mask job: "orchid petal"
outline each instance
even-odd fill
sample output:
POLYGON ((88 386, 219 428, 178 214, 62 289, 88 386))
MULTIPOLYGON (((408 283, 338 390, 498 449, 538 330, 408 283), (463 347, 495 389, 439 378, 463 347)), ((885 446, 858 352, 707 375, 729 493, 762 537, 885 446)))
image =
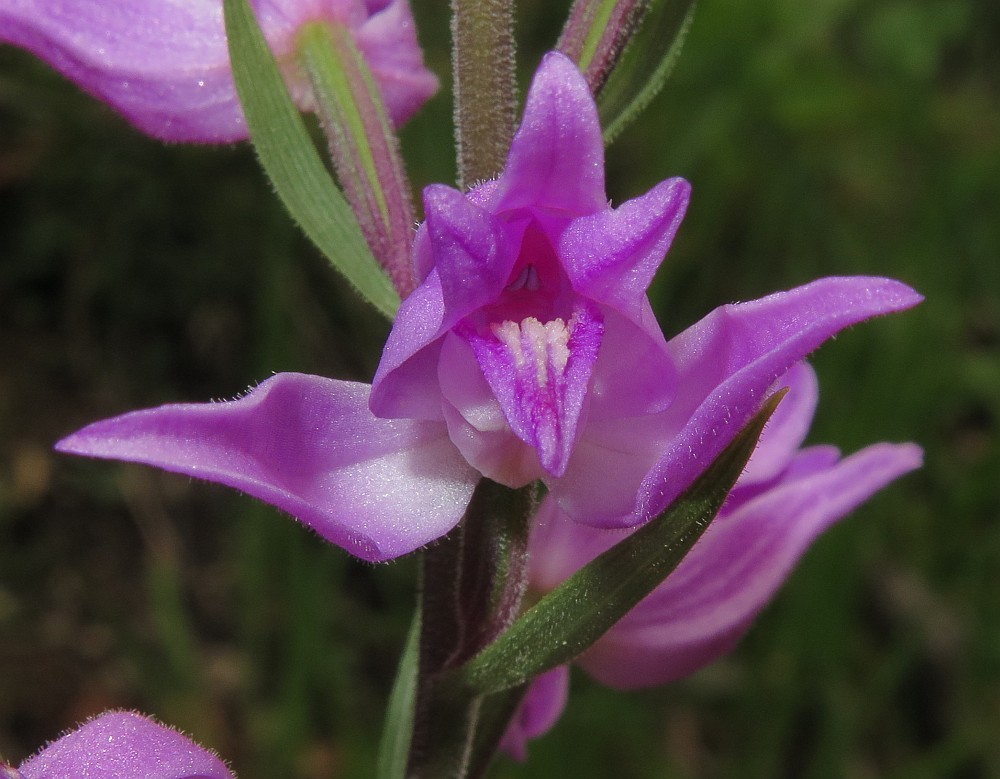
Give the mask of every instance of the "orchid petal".
POLYGON ((424 191, 427 230, 441 283, 447 314, 445 318, 446 324, 452 325, 467 314, 496 300, 507 284, 517 258, 498 220, 489 212, 473 203, 462 193, 443 185, 430 185, 424 191))
POLYGON ((363 559, 377 562, 405 554, 445 534, 460 520, 479 475, 467 465, 448 438, 445 424, 406 420, 384 420, 373 416, 367 408, 369 386, 299 374, 280 374, 266 381, 243 398, 223 403, 170 405, 132 413, 93 424, 59 442, 59 451, 110 459, 143 463, 233 487, 283 509, 330 541, 363 559))
MULTIPOLYGON (((426 221, 419 225, 413 242, 412 251, 413 270, 418 283, 422 282, 435 266, 436 260, 430 243, 426 221)), ((492 180, 478 185, 470 190, 466 196, 472 204, 493 212, 491 204, 494 199, 494 194, 500 181, 492 180)))
MULTIPOLYGON (((95 96, 111 105, 146 133, 165 140, 217 143, 246 139, 247 130, 232 79, 220 2, 199 0, 47 0, 1 0, 0 5, 0 40, 28 49, 95 96)), ((392 119, 399 124, 436 89, 436 78, 423 67, 409 7, 405 0, 397 0, 370 17, 358 0, 338 0, 330 5, 286 0, 258 0, 254 3, 262 29, 281 63, 294 57, 295 35, 301 24, 323 18, 351 23, 380 88, 392 119)), ((292 87, 304 108, 311 103, 307 88, 293 81, 292 87)))
POLYGON ((381 418, 441 419, 440 394, 437 384, 437 357, 441 348, 440 337, 449 330, 445 323, 447 312, 440 277, 435 270, 402 302, 373 381, 370 403, 372 412, 381 418))
POLYGON ((545 55, 529 90, 521 125, 513 140, 505 169, 493 194, 496 199, 490 210, 498 211, 532 207, 566 212, 576 215, 589 214, 606 208, 604 185, 604 147, 596 108, 585 80, 574 63, 562 54, 554 52, 545 55))
POLYGON ((171 141, 225 142, 245 138, 247 132, 231 78, 223 28, 221 3, 179 1, 121 0, 112 4, 99 0, 5 0, 0 5, 0 39, 30 50, 83 88, 108 103, 148 134, 171 141))
POLYGON ((603 308, 604 333, 591 384, 588 420, 600 422, 613 420, 613 427, 619 430, 624 419, 655 414, 666 409, 672 400, 676 389, 677 372, 661 331, 646 301, 643 307, 643 323, 638 325, 614 309, 603 308))
POLYGON ((505 235, 492 215, 472 203, 460 193, 442 184, 425 188, 426 223, 424 229, 438 264, 402 304, 373 381, 372 410, 379 416, 393 418, 441 419, 436 363, 441 337, 467 315, 498 297, 506 284, 515 259, 505 235))
MULTIPOLYGON (((818 535, 891 481, 921 465, 921 448, 911 444, 876 444, 828 467, 812 467, 812 473, 786 473, 775 486, 748 502, 724 510, 672 575, 579 659, 581 666, 602 683, 621 689, 661 684, 691 673, 732 648, 818 535)), ((807 449, 799 457, 808 460, 813 454, 807 449)))
POLYGON ((398 128, 418 111, 421 106, 436 93, 439 85, 437 77, 425 67, 413 17, 408 0, 393 0, 381 9, 372 8, 373 3, 367 3, 372 14, 356 32, 358 46, 368 62, 392 121, 398 128))
POLYGON ((527 759, 527 743, 546 733, 555 725, 562 713, 568 700, 569 686, 569 670, 567 666, 559 666, 534 678, 501 740, 500 749, 522 763, 527 759))
POLYGON ((178 732, 132 712, 117 711, 103 714, 57 740, 23 763, 19 770, 24 779, 162 779, 233 779, 233 775, 219 758, 209 751, 200 747, 178 732))
POLYGON ((774 381, 819 345, 845 327, 874 316, 911 307, 923 299, 906 285, 891 280, 864 277, 826 278, 805 286, 747 303, 720 307, 668 343, 677 371, 677 393, 668 409, 635 425, 604 416, 590 418, 563 478, 549 488, 564 510, 583 523, 601 527, 632 527, 659 513, 683 491, 735 435, 757 407, 774 381))
POLYGON ((559 251, 574 287, 578 292, 618 310, 633 319, 640 319, 646 291, 669 248, 685 214, 690 195, 690 185, 684 179, 674 178, 661 183, 644 195, 626 202, 614 210, 608 209, 574 220, 560 238, 559 251))

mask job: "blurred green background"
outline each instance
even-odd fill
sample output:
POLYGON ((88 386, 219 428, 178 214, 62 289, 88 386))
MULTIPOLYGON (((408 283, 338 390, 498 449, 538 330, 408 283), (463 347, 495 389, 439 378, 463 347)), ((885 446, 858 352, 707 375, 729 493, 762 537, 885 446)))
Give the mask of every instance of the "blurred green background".
MULTIPOLYGON (((609 194, 617 204, 669 176, 682 174, 694 184, 692 209, 652 291, 664 331, 671 335, 723 302, 749 299, 824 275, 866 273, 901 278, 928 297, 917 311, 860 326, 824 347, 814 360, 823 386, 812 439, 854 450, 876 440, 916 440, 927 449, 926 468, 891 487, 822 538, 734 654, 680 683, 640 693, 609 692, 576 673, 568 713, 523 766, 503 760, 497 777, 958 777, 1000 777, 1000 6, 990 0, 833 0, 726 3, 703 0, 679 65, 656 103, 608 152, 609 194)), ((183 728, 228 757, 241 777, 370 777, 382 708, 413 600, 413 560, 375 567, 359 564, 270 509, 219 488, 148 470, 55 457, 51 442, 88 421, 165 401, 231 397, 272 372, 290 369, 364 381, 372 376, 387 326, 355 300, 282 214, 247 149, 167 146, 145 138, 31 57, 7 47, 0 50, 0 754, 15 763, 78 720, 109 707, 136 707, 183 728)), ((404 133, 414 187, 454 178, 448 96, 442 92, 404 133)), ((568 2, 522 3, 519 12, 520 66, 525 80, 558 33, 568 2)), ((443 4, 413 0, 430 64, 448 84, 447 25, 443 4)))

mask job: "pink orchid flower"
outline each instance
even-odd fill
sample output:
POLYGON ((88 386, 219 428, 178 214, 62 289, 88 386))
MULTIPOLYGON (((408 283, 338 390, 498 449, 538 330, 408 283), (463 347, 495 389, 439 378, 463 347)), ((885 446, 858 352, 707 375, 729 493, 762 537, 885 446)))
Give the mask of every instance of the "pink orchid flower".
POLYGON ((132 712, 116 711, 102 714, 58 739, 27 760, 18 768, 0 765, 0 779, 234 779, 233 774, 217 756, 197 745, 178 732, 132 712))
MULTIPOLYGON (((222 0, 0 0, 0 41, 28 49, 95 96, 111 105, 147 134, 169 141, 220 143, 247 138, 247 130, 233 82, 223 21, 222 0)), ((401 125, 437 90, 437 78, 425 68, 408 0, 252 0, 258 20, 303 110, 313 108, 308 82, 296 69, 297 32, 308 22, 341 23, 353 31, 357 43, 375 77, 392 120, 401 125)))
POLYGON ((609 207, 604 187, 603 148, 597 111, 585 82, 571 61, 555 52, 546 56, 529 91, 523 119, 501 176, 466 193, 435 185, 423 193, 427 217, 413 244, 418 285, 401 307, 372 386, 297 374, 274 375, 241 399, 223 403, 169 405, 92 424, 56 445, 63 452, 143 463, 232 486, 285 510, 335 544, 368 561, 403 555, 447 533, 459 522, 476 482, 484 476, 514 488, 541 478, 560 511, 586 525, 630 528, 661 512, 718 455, 753 414, 776 379, 827 339, 852 323, 914 306, 922 298, 903 283, 875 277, 831 278, 745 304, 723 306, 667 343, 655 319, 645 292, 682 219, 690 190, 685 180, 671 179, 617 208, 609 207))
MULTIPOLYGON (((731 650, 784 581, 802 555, 820 534, 893 480, 921 466, 922 450, 914 444, 875 444, 843 459, 833 446, 819 445, 800 448, 811 424, 819 394, 815 374, 806 363, 798 363, 777 384, 790 389, 765 429, 747 466, 716 519, 672 574, 575 661, 594 679, 619 690, 659 685, 687 676, 731 650)), ((531 536, 530 581, 537 593, 549 591, 599 554, 621 540, 625 532, 593 529, 572 521, 551 498, 541 506, 531 536)), ((536 679, 504 738, 503 749, 523 761, 528 741, 548 731, 558 719, 567 700, 568 666, 561 666, 536 679)))

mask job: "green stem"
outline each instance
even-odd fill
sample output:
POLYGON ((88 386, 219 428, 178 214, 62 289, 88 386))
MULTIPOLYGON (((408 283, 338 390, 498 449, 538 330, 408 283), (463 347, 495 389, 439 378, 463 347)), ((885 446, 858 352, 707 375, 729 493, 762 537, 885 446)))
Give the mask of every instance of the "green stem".
POLYGON ((530 686, 529 683, 483 698, 478 711, 476 730, 470 752, 467 771, 467 779, 479 779, 484 776, 494 758, 504 734, 530 686))
POLYGON ((452 0, 452 29, 456 138, 459 160, 459 185, 465 187, 496 176, 503 169, 515 128, 516 94, 512 0, 452 0))
POLYGON ((516 491, 485 479, 479 483, 461 524, 446 537, 424 551, 421 573, 421 608, 422 618, 419 677, 411 756, 407 776, 431 779, 464 779, 475 754, 477 764, 483 762, 482 749, 473 751, 482 698, 453 685, 439 686, 439 677, 478 653, 506 629, 519 613, 526 584, 527 545, 529 520, 537 505, 537 491, 534 484, 516 491))
POLYGON ((463 641, 466 627, 461 610, 462 567, 464 532, 461 526, 422 553, 420 576, 420 608, 422 615, 419 655, 419 674, 411 746, 406 776, 410 779, 463 779, 471 744, 479 696, 453 696, 436 689, 435 676, 450 666, 463 641))

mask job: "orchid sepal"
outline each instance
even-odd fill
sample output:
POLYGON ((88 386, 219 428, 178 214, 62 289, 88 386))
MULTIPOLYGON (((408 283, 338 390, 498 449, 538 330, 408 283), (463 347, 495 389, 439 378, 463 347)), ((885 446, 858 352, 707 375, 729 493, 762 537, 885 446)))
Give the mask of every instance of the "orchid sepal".
MULTIPOLYGON (((159 724, 148 718, 129 711, 109 711, 92 719, 54 741, 13 770, 13 779, 148 779, 234 779, 233 774, 215 754, 199 746, 177 731, 159 724)), ((0 777, 6 772, 4 766, 0 765, 0 777)))
POLYGON ((230 486, 283 509, 329 541, 368 561, 382 561, 406 554, 447 533, 460 520, 479 476, 454 449, 443 425, 419 421, 378 419, 367 410, 370 386, 289 372, 271 377, 240 399, 217 403, 171 404, 93 423, 56 444, 58 451, 100 458, 141 463, 230 486))

